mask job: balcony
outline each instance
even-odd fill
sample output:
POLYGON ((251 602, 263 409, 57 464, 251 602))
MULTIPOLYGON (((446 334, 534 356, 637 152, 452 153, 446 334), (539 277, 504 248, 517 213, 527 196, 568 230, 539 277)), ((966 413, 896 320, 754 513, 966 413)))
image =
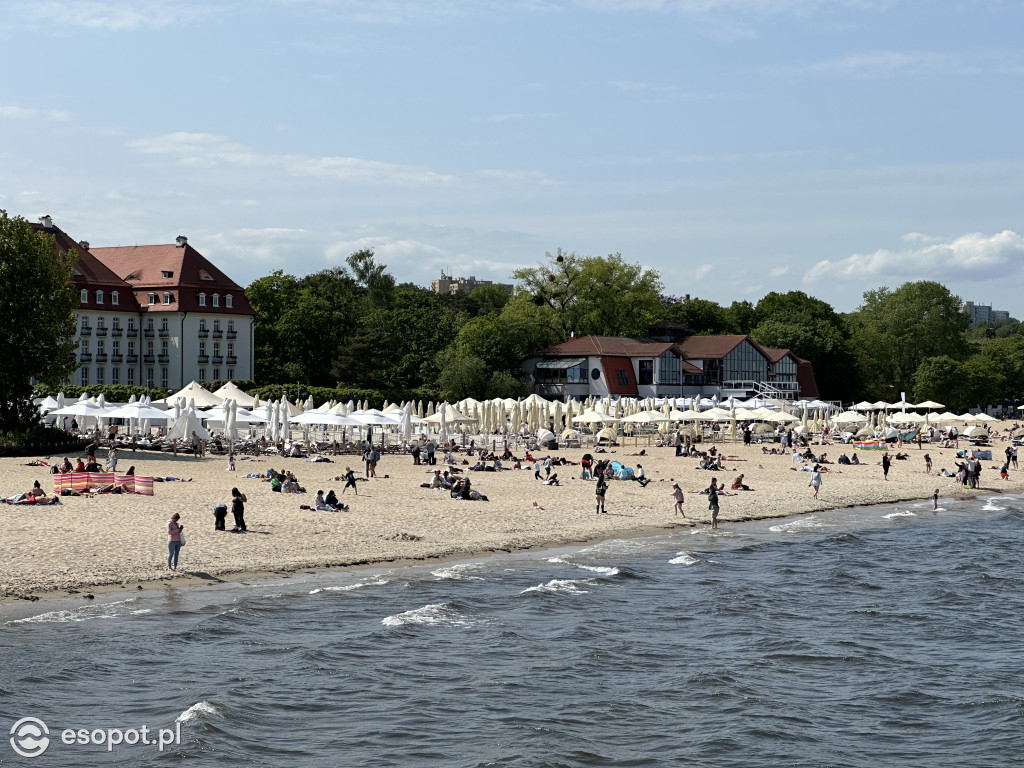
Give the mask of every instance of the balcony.
POLYGON ((129 338, 136 338, 138 335, 138 330, 133 328, 128 328, 125 335, 129 338))
POLYGON ((215 339, 219 339, 223 338, 224 333, 223 331, 218 329, 214 329, 212 333, 213 338, 215 339))
POLYGON ((79 353, 78 358, 80 363, 87 363, 92 362, 92 354, 87 352, 83 353, 79 353))
POLYGON ((110 335, 113 337, 121 337, 123 334, 123 330, 120 328, 112 328, 110 331, 110 335))
POLYGON ((138 355, 134 354, 128 354, 126 357, 126 362, 130 364, 136 364, 138 361, 138 355))
POLYGON ((151 364, 155 363, 155 355, 151 354, 147 354, 142 357, 145 364, 151 364))
POLYGON ((143 336, 147 338, 152 338, 155 336, 155 332, 153 328, 148 328, 143 331, 143 336))
POLYGON ((208 364, 210 359, 209 356, 201 353, 198 357, 198 364, 208 364))
POLYGON ((92 336, 92 327, 86 326, 82 326, 79 330, 79 335, 84 337, 85 336, 92 336))
POLYGON ((198 332, 198 338, 205 339, 209 337, 209 330, 204 328, 200 328, 198 332))
POLYGON ((98 337, 107 337, 107 327, 97 327, 95 335, 98 337))
POLYGON ((237 364, 237 357, 233 355, 228 355, 226 359, 227 365, 232 365, 232 366, 237 364))
POLYGON ((115 353, 110 355, 110 361, 113 363, 119 363, 123 362, 123 355, 119 353, 115 353))
POLYGON ((212 356, 212 364, 219 365, 223 364, 224 360, 223 356, 217 355, 212 356))
POLYGON ((168 338, 170 337, 170 333, 169 329, 160 329, 158 333, 159 337, 163 339, 164 338, 168 338))
POLYGON ((106 363, 108 360, 108 355, 104 352, 98 352, 95 357, 97 363, 106 363))
POLYGON ((236 339, 237 337, 237 332, 233 330, 228 330, 226 333, 226 338, 229 339, 236 339))

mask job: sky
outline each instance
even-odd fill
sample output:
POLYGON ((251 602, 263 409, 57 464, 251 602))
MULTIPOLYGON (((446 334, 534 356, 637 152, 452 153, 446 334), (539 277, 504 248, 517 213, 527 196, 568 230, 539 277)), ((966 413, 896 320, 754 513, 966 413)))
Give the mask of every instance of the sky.
POLYGON ((180 234, 243 286, 277 268, 297 276, 340 265, 355 250, 371 247, 398 281, 427 285, 442 272, 502 282, 559 248, 592 257, 615 253, 660 273, 666 295, 755 301, 769 291, 801 290, 848 312, 860 305, 864 291, 914 280, 938 280, 962 298, 1024 316, 1019 284, 1024 272, 1024 98, 1024 4, 1013 0, 420 0, 223 0, 0 0, 0 64, 7 76, 0 92, 0 208, 33 221, 47 213, 72 237, 99 246, 169 243, 180 234))

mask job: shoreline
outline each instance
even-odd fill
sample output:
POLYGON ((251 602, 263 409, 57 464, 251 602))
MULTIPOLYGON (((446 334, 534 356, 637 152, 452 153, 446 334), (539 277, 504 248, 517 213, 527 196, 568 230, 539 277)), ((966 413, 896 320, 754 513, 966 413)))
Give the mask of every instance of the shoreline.
MULTIPOLYGON (((155 483, 155 496, 72 497, 55 506, 0 506, 0 555, 7 565, 0 587, 0 605, 148 590, 217 585, 257 578, 287 578, 297 574, 422 565, 490 555, 587 545, 611 539, 658 536, 709 524, 706 502, 693 491, 707 485, 713 473, 696 469, 696 459, 675 457, 672 448, 647 448, 644 456, 635 456, 638 446, 618 446, 604 455, 632 466, 641 461, 651 481, 648 487, 620 480, 610 483, 608 515, 594 516, 592 484, 577 478, 578 467, 556 465, 564 484, 544 487, 529 470, 467 474, 492 500, 488 503, 451 500, 447 493, 419 488, 433 468, 413 465, 410 456, 386 454, 381 466, 386 475, 359 483, 360 495, 345 498, 352 511, 331 513, 297 509, 311 502, 315 491, 341 485, 330 478, 343 473, 348 456, 324 465, 277 457, 239 463, 240 472, 227 473, 222 456, 202 459, 125 453, 121 464, 136 463, 138 474, 192 476, 193 483, 155 483), (205 529, 204 516, 212 529, 212 504, 223 498, 233 484, 247 494, 248 535, 229 536, 205 529), (159 564, 166 558, 165 520, 174 511, 181 513, 190 540, 181 553, 180 571, 170 572, 159 564), (270 467, 293 470, 310 493, 298 495, 271 493, 267 484, 245 476, 247 469, 263 473, 270 467), (673 479, 687 492, 686 519, 673 518, 670 489, 673 479)), ((1024 473, 1011 472, 1011 481, 1002 481, 986 465, 979 490, 961 489, 949 478, 925 474, 915 462, 894 462, 893 481, 883 483, 874 463, 848 466, 829 465, 819 499, 811 498, 804 473, 792 471, 791 457, 763 455, 759 446, 716 444, 730 468, 717 476, 727 484, 741 471, 755 491, 722 496, 720 524, 795 517, 820 511, 928 501, 937 485, 942 498, 968 499, 980 496, 1024 492, 1024 473)), ((34 478, 45 484, 45 468, 24 466, 18 459, 1 459, 0 470, 28 488, 34 478)), ((950 464, 951 449, 932 448, 936 468, 950 464)), ((577 449, 552 453, 576 462, 583 451, 577 449)), ((848 446, 817 446, 835 456, 848 446)))

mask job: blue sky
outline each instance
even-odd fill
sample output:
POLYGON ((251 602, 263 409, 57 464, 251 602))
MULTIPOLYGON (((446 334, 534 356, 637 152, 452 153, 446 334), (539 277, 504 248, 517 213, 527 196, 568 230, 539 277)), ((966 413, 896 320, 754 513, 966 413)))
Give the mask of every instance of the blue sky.
POLYGON ((373 3, 338 0, 259 0, 194 3, 189 0, 0 0, 0 62, 8 76, 0 93, 0 207, 31 219, 47 213, 72 236, 101 246, 170 242, 180 233, 243 285, 277 267, 299 275, 342 263, 353 250, 371 246, 399 280, 426 284, 442 270, 501 281, 559 247, 592 256, 616 252, 661 272, 667 294, 756 301, 767 291, 801 289, 848 312, 868 289, 920 279, 940 280, 961 296, 1024 316, 1019 288, 1024 256, 1024 153, 1021 149, 1024 5, 1006 0, 523 0, 391 0, 373 3))

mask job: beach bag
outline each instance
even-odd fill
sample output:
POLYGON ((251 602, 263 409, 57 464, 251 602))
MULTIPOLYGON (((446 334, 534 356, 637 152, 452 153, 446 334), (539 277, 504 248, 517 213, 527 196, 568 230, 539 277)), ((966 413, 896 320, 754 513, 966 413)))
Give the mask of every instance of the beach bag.
POLYGON ((183 532, 179 532, 180 544, 180 546, 184 546, 186 542, 185 537, 183 532))

